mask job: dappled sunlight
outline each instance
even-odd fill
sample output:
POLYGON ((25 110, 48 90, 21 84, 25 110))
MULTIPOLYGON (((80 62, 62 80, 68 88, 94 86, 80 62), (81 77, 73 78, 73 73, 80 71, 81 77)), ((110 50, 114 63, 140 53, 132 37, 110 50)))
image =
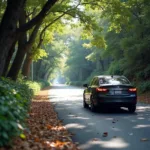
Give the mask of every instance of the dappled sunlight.
POLYGON ((150 124, 146 125, 144 125, 140 124, 142 125, 137 125, 134 127, 132 127, 136 129, 141 128, 150 128, 150 124))
POLYGON ((137 119, 142 120, 146 118, 143 117, 137 117, 137 119))
POLYGON ((117 128, 112 128, 113 131, 121 131, 121 129, 117 128))
POLYGON ((147 106, 137 106, 137 111, 140 112, 145 112, 147 110, 148 111, 149 110, 150 112, 150 105, 147 104, 147 106))
POLYGON ((106 120, 113 120, 113 118, 106 118, 106 120))
POLYGON ((73 115, 69 115, 67 116, 74 119, 75 116, 76 118, 77 119, 87 120, 90 119, 86 117, 82 117, 73 115))
POLYGON ((64 126, 68 129, 73 128, 80 129, 84 129, 86 126, 76 123, 71 123, 64 126))
POLYGON ((137 122, 137 120, 131 120, 131 122, 137 122))
POLYGON ((95 138, 91 140, 86 143, 81 145, 79 148, 84 149, 91 148, 91 150, 93 146, 96 145, 97 145, 102 148, 111 148, 109 149, 116 148, 116 149, 127 148, 129 145, 129 143, 128 143, 121 138, 115 138, 105 141, 103 141, 99 138, 95 138))
POLYGON ((96 123, 88 123, 88 125, 92 125, 92 126, 96 123))
POLYGON ((125 148, 129 146, 129 143, 125 142, 124 139, 120 138, 114 138, 109 141, 104 141, 100 143, 102 147, 109 148, 115 148, 120 149, 121 148, 125 148))

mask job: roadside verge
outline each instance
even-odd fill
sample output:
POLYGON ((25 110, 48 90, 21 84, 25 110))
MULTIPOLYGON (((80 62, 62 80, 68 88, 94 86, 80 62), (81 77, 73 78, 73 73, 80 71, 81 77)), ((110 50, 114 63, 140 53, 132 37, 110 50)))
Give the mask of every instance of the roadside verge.
POLYGON ((71 135, 62 124, 62 121, 59 120, 55 111, 48 97, 48 92, 50 88, 48 88, 41 91, 34 97, 32 101, 28 119, 27 120, 27 125, 28 127, 25 132, 25 136, 21 138, 16 138, 13 143, 13 146, 10 148, 0 148, 0 150, 9 150, 7 149, 14 150, 78 150, 76 145, 72 142, 71 137, 71 135))

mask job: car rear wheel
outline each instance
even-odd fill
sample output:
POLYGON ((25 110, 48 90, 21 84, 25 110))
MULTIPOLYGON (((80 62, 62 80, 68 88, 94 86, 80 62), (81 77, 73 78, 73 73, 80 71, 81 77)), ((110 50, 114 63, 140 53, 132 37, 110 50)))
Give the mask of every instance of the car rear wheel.
POLYGON ((134 113, 136 109, 136 105, 133 105, 128 107, 129 112, 134 113))
POLYGON ((96 112, 97 111, 97 107, 94 105, 93 101, 93 97, 91 95, 90 103, 90 107, 92 112, 96 112))

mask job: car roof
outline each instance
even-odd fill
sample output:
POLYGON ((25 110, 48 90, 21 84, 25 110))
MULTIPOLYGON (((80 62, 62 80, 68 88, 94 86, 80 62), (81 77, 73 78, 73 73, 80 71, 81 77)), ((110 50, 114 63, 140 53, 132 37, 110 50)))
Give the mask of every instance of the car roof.
POLYGON ((99 78, 106 77, 126 77, 122 75, 97 75, 99 76, 94 76, 99 78))

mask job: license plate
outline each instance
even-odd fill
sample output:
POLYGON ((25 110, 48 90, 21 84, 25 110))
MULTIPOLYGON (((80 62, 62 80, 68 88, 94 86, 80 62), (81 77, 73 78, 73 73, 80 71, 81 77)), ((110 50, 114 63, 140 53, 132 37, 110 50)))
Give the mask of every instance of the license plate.
POLYGON ((115 94, 119 95, 117 94, 122 94, 122 92, 120 91, 115 91, 115 94))

